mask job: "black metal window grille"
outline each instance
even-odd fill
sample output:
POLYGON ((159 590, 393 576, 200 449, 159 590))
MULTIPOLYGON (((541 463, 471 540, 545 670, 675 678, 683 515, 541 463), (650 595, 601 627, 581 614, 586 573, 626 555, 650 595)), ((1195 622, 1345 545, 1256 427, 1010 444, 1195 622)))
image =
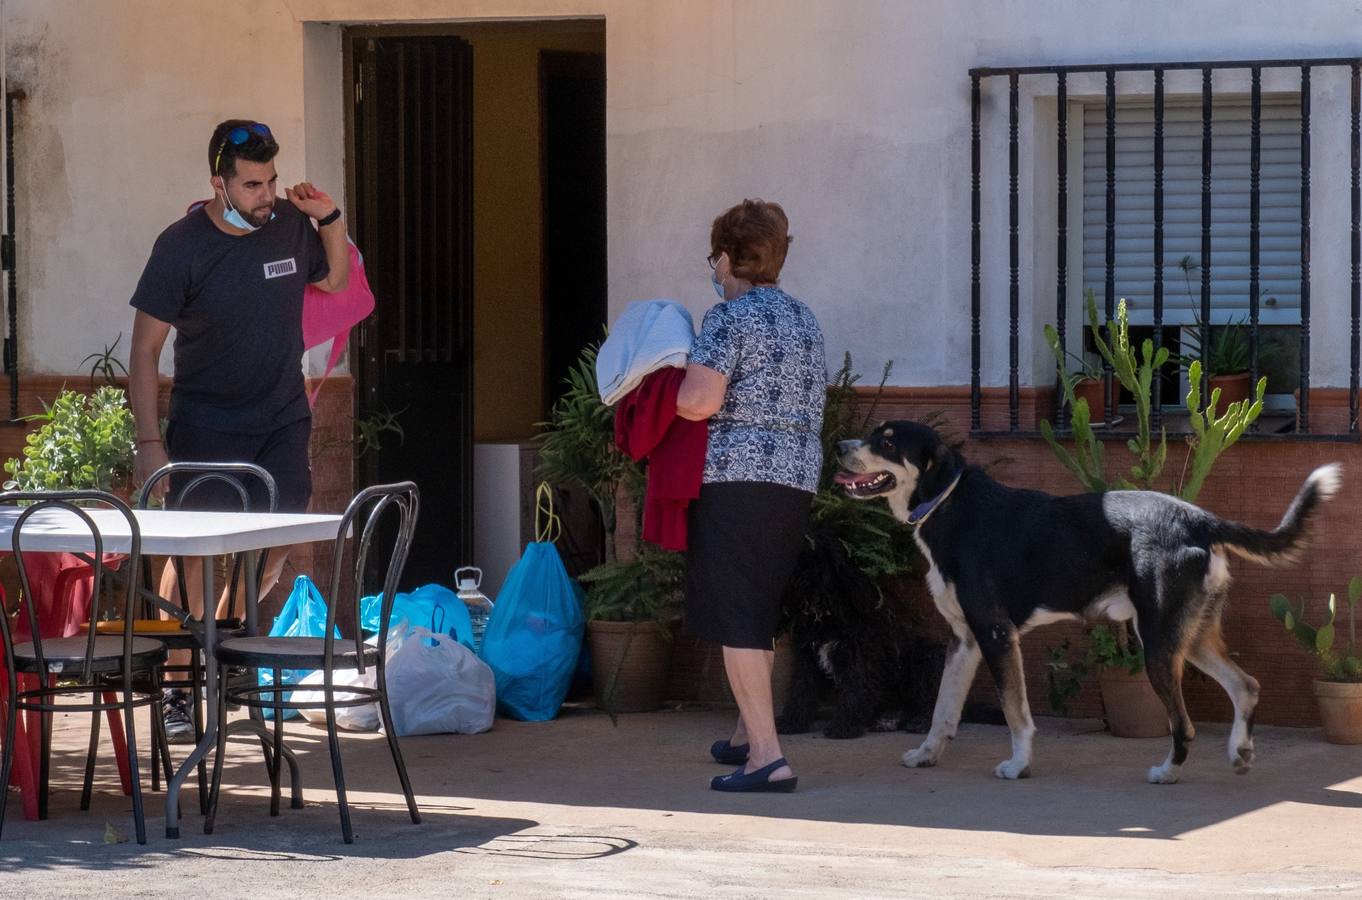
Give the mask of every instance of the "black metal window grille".
MULTIPOLYGON (((1002 436, 1030 435, 1020 428, 1020 271, 1019 138, 1021 78, 1054 78, 1056 105, 1056 326, 1062 351, 1069 351, 1068 318, 1068 76, 1099 74, 1105 81, 1105 191, 1104 274, 1101 307, 1107 319, 1114 318, 1116 303, 1116 171, 1117 73, 1147 73, 1153 81, 1153 262, 1151 273, 1153 341, 1162 342, 1165 290, 1165 72, 1197 70, 1201 74, 1200 309, 1201 346, 1210 347, 1213 312, 1212 214, 1214 73, 1221 70, 1247 71, 1250 76, 1250 191, 1248 316, 1251 379, 1256 382, 1259 368, 1261 304, 1261 170, 1262 74, 1265 69, 1296 69, 1299 73, 1300 133, 1299 308, 1299 398, 1295 432, 1283 434, 1257 433, 1251 437, 1329 440, 1358 439, 1359 361, 1362 351, 1358 320, 1362 317, 1362 192, 1359 187, 1362 153, 1359 124, 1362 112, 1362 58, 1310 59, 971 68, 971 433, 984 437, 981 382, 982 238, 982 84, 987 78, 1008 78, 1008 252, 1009 256, 1008 427, 1002 436), (1310 434, 1310 414, 1311 70, 1342 67, 1350 77, 1350 376, 1347 434, 1310 434)), ((1104 371, 1104 420, 1111 422, 1117 401, 1110 367, 1104 371)), ((1158 426, 1162 403, 1159 379, 1155 379, 1154 415, 1158 426)), ((1060 429, 1066 425, 1057 382, 1055 391, 1060 429)))

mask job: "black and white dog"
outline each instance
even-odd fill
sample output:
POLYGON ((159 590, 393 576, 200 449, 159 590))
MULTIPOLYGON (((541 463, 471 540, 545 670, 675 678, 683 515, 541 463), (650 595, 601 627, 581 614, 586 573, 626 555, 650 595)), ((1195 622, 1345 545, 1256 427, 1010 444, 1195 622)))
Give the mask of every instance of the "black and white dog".
POLYGON ((1027 702, 1019 638, 1038 625, 1070 618, 1132 620, 1144 649, 1149 680, 1168 710, 1173 740, 1168 759, 1148 771, 1151 783, 1176 783, 1195 732, 1184 705, 1181 682, 1188 661, 1218 682, 1232 699, 1236 713, 1227 748, 1235 772, 1247 773, 1253 761, 1252 722, 1260 685, 1230 659, 1221 635, 1221 620, 1230 581, 1228 552, 1270 565, 1288 564, 1303 546, 1306 519, 1341 487, 1341 466, 1332 463, 1312 471, 1276 529, 1270 532, 1227 521, 1169 495, 1139 490, 1060 497, 1003 486, 965 460, 926 426, 903 421, 883 423, 863 441, 845 441, 839 447, 842 489, 857 499, 886 498, 897 518, 916 527, 915 539, 930 564, 928 583, 936 605, 953 632, 930 730, 922 744, 902 757, 906 767, 933 766, 956 731, 963 703, 981 658, 991 670, 1011 733, 1012 756, 994 769, 998 777, 1012 779, 1028 776, 1035 728, 1027 702))

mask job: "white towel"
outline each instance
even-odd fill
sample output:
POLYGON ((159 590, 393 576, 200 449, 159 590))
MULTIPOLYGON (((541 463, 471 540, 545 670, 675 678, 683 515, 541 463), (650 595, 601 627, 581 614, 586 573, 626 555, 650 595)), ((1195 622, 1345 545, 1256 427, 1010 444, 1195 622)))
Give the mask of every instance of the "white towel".
POLYGON ((599 392, 605 405, 613 405, 637 387, 649 373, 665 367, 684 367, 694 338, 693 320, 688 310, 677 302, 668 299, 632 302, 613 325, 597 356, 596 371, 599 392))

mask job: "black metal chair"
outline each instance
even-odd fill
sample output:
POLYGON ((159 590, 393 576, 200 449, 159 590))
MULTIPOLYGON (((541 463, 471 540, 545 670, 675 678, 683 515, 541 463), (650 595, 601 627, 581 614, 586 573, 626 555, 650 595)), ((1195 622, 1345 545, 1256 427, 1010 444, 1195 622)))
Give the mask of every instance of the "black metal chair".
MULTIPOLYGON (((280 764, 285 752, 283 741, 283 711, 290 709, 324 709, 344 842, 353 843, 335 709, 378 702, 386 736, 413 824, 420 824, 420 816, 398 743, 387 698, 385 674, 388 632, 388 620, 414 533, 419 510, 419 494, 415 483, 404 482, 367 488, 354 497, 342 518, 335 542, 324 637, 242 637, 223 640, 216 651, 219 665, 273 670, 273 684, 219 690, 221 718, 229 701, 251 708, 273 710, 273 751, 270 756, 271 817, 280 814, 280 764), (359 601, 363 594, 367 574, 382 574, 380 629, 377 646, 366 645, 359 624, 359 601), (357 543, 347 587, 352 590, 356 624, 353 640, 335 637, 347 538, 354 532, 357 543), (321 701, 310 702, 285 699, 284 669, 321 669, 324 674, 321 701), (362 675, 370 665, 375 668, 376 686, 334 685, 335 670, 358 670, 362 675), (377 563, 370 555, 379 552, 377 563)), ((227 728, 220 730, 204 833, 212 833, 221 786, 227 728)))
MULTIPOLYGON (((194 492, 206 486, 226 485, 228 499, 223 504, 222 511, 277 511, 278 493, 275 481, 268 471, 255 464, 240 462, 173 462, 158 469, 144 481, 138 500, 138 509, 149 509, 155 489, 161 482, 178 475, 194 475, 175 490, 167 491, 161 506, 169 510, 181 509, 194 492), (253 478, 265 491, 264 509, 253 508, 248 486, 253 478)), ((199 654, 202 650, 202 636, 188 625, 191 619, 183 558, 174 557, 179 601, 179 630, 165 631, 165 620, 157 617, 144 601, 139 618, 134 623, 134 634, 160 639, 170 651, 190 651, 195 655, 189 664, 169 664, 162 667, 164 688, 186 689, 190 692, 195 744, 202 739, 204 726, 203 697, 205 674, 199 654)), ((216 632, 221 638, 244 633, 243 618, 237 615, 238 585, 242 587, 243 559, 238 555, 231 559, 228 584, 228 601, 225 616, 216 620, 216 632)), ((208 793, 206 762, 201 761, 198 768, 200 813, 207 813, 208 793)), ((144 589, 153 594, 159 589, 149 559, 143 558, 141 572, 144 589)), ((261 551, 255 570, 257 591, 264 571, 265 551, 261 551)), ((158 791, 160 770, 153 766, 153 791, 158 791)), ((163 765, 168 781, 171 776, 168 758, 163 765)), ((210 603, 217 605, 217 598, 205 598, 205 611, 210 603)), ((205 559, 202 564, 210 565, 213 561, 205 559)))
MULTIPOLYGON (((13 524, 12 545, 21 583, 20 615, 26 616, 29 638, 16 644, 8 618, 0 614, 8 692, 2 754, 0 758, 0 787, 9 784, 19 711, 41 714, 41 744, 39 764, 39 818, 47 818, 53 712, 93 712, 95 720, 106 710, 123 710, 137 842, 147 842, 137 754, 134 709, 140 706, 160 706, 159 668, 168 656, 162 641, 135 635, 131 617, 125 620, 120 634, 102 634, 97 627, 106 568, 103 536, 83 503, 112 508, 126 520, 131 534, 128 571, 136 572, 141 556, 141 533, 132 511, 121 499, 101 491, 17 492, 0 493, 0 504, 28 503, 13 524), (33 523, 33 516, 48 510, 62 510, 90 530, 95 548, 91 560, 93 584, 89 618, 84 636, 43 638, 21 546, 23 529, 33 523), (89 693, 92 699, 86 703, 57 703, 59 696, 89 693), (20 675, 30 678, 36 686, 26 688, 19 684, 20 675), (105 699, 110 692, 118 699, 105 699)), ((153 739, 164 754, 169 754, 159 717, 152 715, 153 739)), ((135 577, 124 580, 126 609, 135 603, 135 577)), ((82 808, 88 808, 91 769, 87 762, 86 790, 82 797, 82 808)), ((0 790, 0 824, 2 828, 8 790, 0 790)))

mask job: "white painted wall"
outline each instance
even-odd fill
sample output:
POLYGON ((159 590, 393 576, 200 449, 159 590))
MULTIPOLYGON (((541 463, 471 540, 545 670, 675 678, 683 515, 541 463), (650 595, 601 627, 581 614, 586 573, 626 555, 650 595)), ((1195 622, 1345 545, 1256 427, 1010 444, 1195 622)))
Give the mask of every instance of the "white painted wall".
MULTIPOLYGON (((704 258, 712 216, 745 195, 781 201, 796 237, 783 282, 819 312, 833 366, 847 349, 866 373, 892 358, 898 384, 962 384, 969 378, 969 67, 983 65, 1362 55, 1362 7, 1342 0, 1144 0, 954 0, 464 0, 7 0, 8 69, 13 85, 29 92, 19 122, 23 366, 27 371, 66 372, 131 322, 126 303, 155 235, 193 198, 207 195, 206 140, 214 122, 233 114, 269 121, 284 147, 278 164, 284 180, 312 178, 338 194, 344 161, 338 30, 341 23, 605 16, 607 52, 610 303, 615 313, 631 299, 674 296, 700 314, 712 300, 704 258)), ((1321 71, 1314 86, 1314 384, 1347 384, 1347 84, 1321 71)), ((1006 79, 991 82, 985 96, 985 382, 1006 383, 1006 79)), ((1043 382, 1050 378, 1037 333, 1053 304, 1053 234, 1048 227, 1022 233, 1022 355, 1043 382)), ((1021 176, 1023 221, 1053 222, 1051 124, 1030 114, 1051 88, 1027 85, 1021 176)), ((1132 76, 1121 90, 1143 90, 1132 76)))

